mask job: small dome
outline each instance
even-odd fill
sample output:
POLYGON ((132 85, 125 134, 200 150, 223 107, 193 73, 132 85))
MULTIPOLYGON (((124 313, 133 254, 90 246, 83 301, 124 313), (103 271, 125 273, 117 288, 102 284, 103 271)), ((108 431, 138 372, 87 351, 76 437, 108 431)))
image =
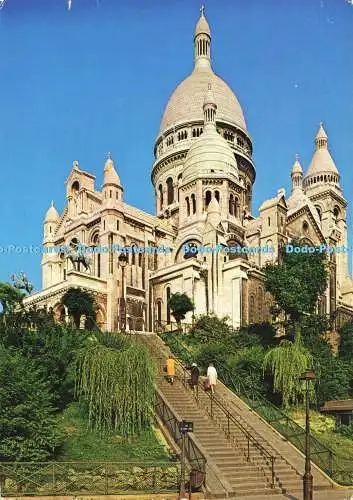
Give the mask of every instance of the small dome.
POLYGON ((315 141, 316 147, 313 157, 306 174, 306 177, 313 175, 324 173, 330 173, 339 174, 338 170, 330 153, 328 149, 328 137, 325 131, 321 122, 315 141))
POLYGON ((209 36, 211 36, 211 31, 208 23, 202 11, 202 14, 195 28, 195 37, 201 34, 206 34, 209 36))
POLYGON ((215 125, 211 124, 204 127, 204 131, 199 138, 192 143, 186 157, 183 173, 183 182, 188 182, 193 179, 199 177, 210 177, 222 174, 229 174, 238 179, 238 170, 236 160, 233 152, 227 142, 217 131, 215 125))
POLYGON ((108 158, 105 164, 104 171, 104 185, 108 184, 112 184, 116 185, 121 186, 121 182, 119 177, 115 169, 114 163, 109 154, 108 158))
POLYGON ((59 218, 59 215, 54 205, 54 203, 53 201, 50 207, 47 211, 45 217, 45 222, 57 222, 59 218))
POLYGON ((299 161, 299 159, 298 155, 296 155, 296 159, 292 169, 291 174, 302 174, 303 172, 301 165, 299 161))
POLYGON ((305 177, 312 175, 320 173, 332 173, 339 174, 338 170, 330 153, 327 148, 318 148, 315 152, 305 177))
POLYGON ((319 130, 318 131, 316 136, 316 140, 319 139, 328 139, 328 137, 323 127, 323 122, 320 122, 319 130))
POLYGON ((215 197, 213 197, 210 202, 207 208, 207 213, 209 214, 216 213, 220 213, 220 208, 219 203, 215 197))

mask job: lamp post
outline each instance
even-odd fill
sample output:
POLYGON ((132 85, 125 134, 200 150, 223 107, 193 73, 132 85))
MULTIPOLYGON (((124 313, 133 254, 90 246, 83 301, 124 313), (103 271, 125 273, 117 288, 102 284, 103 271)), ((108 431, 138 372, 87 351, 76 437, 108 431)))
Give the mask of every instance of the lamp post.
POLYGON ((127 264, 128 260, 128 258, 126 254, 121 252, 118 258, 118 262, 121 267, 122 275, 122 288, 120 302, 119 319, 120 329, 125 332, 126 328, 126 313, 125 290, 125 268, 127 264))
POLYGON ((306 430, 305 453, 305 472, 303 476, 303 500, 313 500, 313 477, 311 473, 310 446, 310 409, 309 405, 310 401, 310 381, 316 380, 315 373, 311 370, 307 370, 302 375, 300 379, 305 381, 306 386, 305 388, 306 410, 306 430))

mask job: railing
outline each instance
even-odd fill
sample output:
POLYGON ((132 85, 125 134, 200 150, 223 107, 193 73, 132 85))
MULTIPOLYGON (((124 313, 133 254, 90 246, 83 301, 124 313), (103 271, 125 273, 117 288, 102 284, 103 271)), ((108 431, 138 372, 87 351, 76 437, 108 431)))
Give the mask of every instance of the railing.
MULTIPOLYGON (((270 481, 271 488, 275 488, 275 456, 266 449, 239 421, 235 418, 221 401, 213 395, 203 390, 200 380, 197 389, 194 393, 197 404, 204 406, 210 417, 220 424, 222 422, 217 414, 217 410, 224 416, 226 428, 219 426, 224 430, 226 435, 229 440, 237 443, 243 449, 247 461, 253 461, 261 468, 266 478, 270 477, 270 481), (199 394, 204 394, 209 402, 209 406, 203 404, 199 394), (239 432, 245 440, 246 444, 245 449, 242 445, 242 441, 238 440, 239 432), (232 432, 232 427, 237 429, 237 433, 232 432)), ((190 373, 180 360, 176 359, 176 374, 186 389, 190 390, 189 379, 190 373)), ((155 346, 148 342, 147 345, 156 361, 157 371, 159 377, 164 376, 164 371, 165 359, 161 358, 159 353, 155 346)), ((172 434, 174 437, 174 430, 168 427, 172 434)), ((144 342, 146 340, 140 339, 144 342)))
POLYGON ((155 411, 173 438, 175 442, 181 449, 183 448, 190 469, 189 471, 189 480, 188 484, 190 491, 196 491, 205 485, 206 471, 206 459, 188 433, 183 436, 179 427, 180 421, 177 419, 172 410, 159 392, 157 390, 156 395, 155 411))
MULTIPOLYGON (((246 384, 219 361, 214 358, 214 362, 217 367, 218 376, 223 383, 237 395, 253 410, 272 426, 298 449, 305 454, 305 430, 294 421, 279 408, 269 401, 252 386, 246 384)), ((337 482, 343 485, 353 485, 353 467, 349 464, 349 459, 345 459, 335 453, 311 434, 310 436, 311 460, 330 477, 337 482)), ((173 335, 170 338, 170 342, 173 346, 173 352, 181 358, 188 361, 193 354, 182 343, 179 336, 173 335)), ((166 340, 167 334, 162 337, 166 340)))
POLYGON ((167 321, 155 320, 154 325, 154 331, 157 333, 162 333, 166 332, 170 333, 173 332, 184 333, 188 333, 192 327, 193 325, 190 323, 182 323, 178 324, 178 323, 172 321, 168 323, 167 321))
MULTIPOLYGON (((228 409, 212 392, 204 391, 200 379, 195 392, 193 392, 197 404, 204 407, 211 418, 215 420, 225 433, 228 440, 233 441, 238 447, 242 448, 247 461, 254 461, 261 469, 267 479, 270 475, 270 484, 271 488, 275 488, 275 456, 264 447, 241 423, 228 409), (208 404, 205 403, 199 395, 205 395, 208 404), (245 438, 245 441, 239 439, 239 431, 241 438, 245 438), (235 427, 238 432, 232 432, 235 427)), ((185 388, 190 390, 189 380, 190 374, 189 370, 184 366, 180 360, 176 359, 178 372, 181 373, 181 380, 185 388)))
POLYGON ((108 495, 128 493, 148 492, 152 493, 167 492, 177 492, 180 484, 180 462, 163 463, 119 462, 46 462, 42 463, 14 462, 0 462, 0 484, 2 496, 33 495, 108 495))

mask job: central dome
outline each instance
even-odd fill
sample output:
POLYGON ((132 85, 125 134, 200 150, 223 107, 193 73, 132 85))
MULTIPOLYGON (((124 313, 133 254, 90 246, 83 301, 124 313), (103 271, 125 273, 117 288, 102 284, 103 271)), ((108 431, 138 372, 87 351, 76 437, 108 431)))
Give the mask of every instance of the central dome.
POLYGON ((214 95, 218 106, 217 113, 217 119, 222 122, 226 122, 239 128, 246 132, 247 129, 242 109, 240 104, 234 93, 225 81, 215 74, 211 65, 211 32, 203 11, 196 27, 194 41, 195 65, 194 69, 190 76, 183 80, 175 90, 171 96, 164 112, 160 127, 160 133, 161 135, 171 128, 180 124, 197 121, 203 122, 203 114, 202 110, 203 100, 209 84, 211 84, 214 95))
POLYGON ((203 121, 203 113, 202 108, 204 96, 207 91, 208 84, 212 84, 212 88, 217 104, 217 119, 220 121, 228 122, 237 126, 246 131, 246 124, 241 106, 235 95, 226 82, 214 73, 211 68, 195 68, 192 74, 183 81, 176 89, 170 98, 165 110, 161 123, 160 130, 160 135, 171 127, 180 123, 192 121, 203 121))

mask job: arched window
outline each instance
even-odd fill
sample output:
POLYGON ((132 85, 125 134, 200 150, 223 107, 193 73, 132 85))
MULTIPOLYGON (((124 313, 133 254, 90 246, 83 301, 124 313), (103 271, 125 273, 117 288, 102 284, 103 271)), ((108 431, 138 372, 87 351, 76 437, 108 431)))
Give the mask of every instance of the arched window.
POLYGON ((254 294, 251 294, 249 298, 249 324, 251 324, 255 323, 255 298, 254 294))
MULTIPOLYGON (((235 260, 235 259, 243 257, 244 255, 246 255, 239 252, 235 252, 234 250, 228 252, 228 256, 229 260, 235 260)), ((232 239, 227 241, 227 246, 231 248, 240 246, 238 242, 236 240, 232 239)))
POLYGON ((191 196, 192 212, 194 214, 196 214, 196 199, 195 194, 192 194, 191 196))
POLYGON ((171 292, 170 287, 167 287, 166 290, 166 294, 167 316, 167 324, 170 324, 171 320, 171 311, 169 301, 171 294, 171 292))
POLYGON ((182 181, 182 173, 180 173, 177 178, 178 184, 178 194, 177 192, 178 198, 178 203, 180 199, 180 193, 179 186, 181 185, 182 181))
POLYGON ((131 244, 131 265, 135 265, 136 263, 136 254, 135 249, 136 251, 136 246, 135 244, 131 244))
POLYGON ((212 194, 210 190, 206 191, 205 196, 205 208, 206 210, 212 198, 212 194))
POLYGON ((220 194, 218 190, 216 190, 215 193, 215 198, 219 203, 220 201, 220 194))
POLYGON ((71 189, 72 193, 76 195, 78 194, 80 187, 79 183, 80 182, 76 181, 72 183, 71 189))
POLYGON ((100 277, 101 273, 101 255, 99 251, 99 236, 97 232, 92 238, 93 254, 93 264, 94 274, 98 277, 100 277))
POLYGON ((229 201, 229 213, 230 215, 234 215, 234 198, 233 194, 230 194, 229 201))
POLYGON ((163 208, 163 188, 161 184, 160 184, 158 189, 159 191, 159 209, 162 210, 163 208))
POLYGON ((173 180, 170 176, 166 181, 167 185, 167 204, 169 205, 173 203, 174 199, 174 193, 173 180))
POLYGON ((234 216, 237 218, 239 218, 240 212, 239 201, 237 197, 235 197, 234 200, 234 216))
POLYGON ((157 320, 159 324, 161 322, 162 314, 162 305, 160 299, 157 303, 157 320))
POLYGON ((140 253, 138 255, 138 266, 141 267, 142 267, 143 261, 143 255, 144 254, 140 253))
POLYGON ((335 220, 335 222, 337 222, 340 215, 340 210, 338 206, 335 206, 333 212, 335 220))
POLYGON ((197 244, 192 242, 193 243, 187 243, 189 250, 184 252, 184 259, 195 258, 196 258, 198 253, 197 246, 198 246, 197 244))
POLYGON ((190 202, 189 197, 186 197, 185 202, 186 200, 186 210, 187 216, 190 216, 190 202))

